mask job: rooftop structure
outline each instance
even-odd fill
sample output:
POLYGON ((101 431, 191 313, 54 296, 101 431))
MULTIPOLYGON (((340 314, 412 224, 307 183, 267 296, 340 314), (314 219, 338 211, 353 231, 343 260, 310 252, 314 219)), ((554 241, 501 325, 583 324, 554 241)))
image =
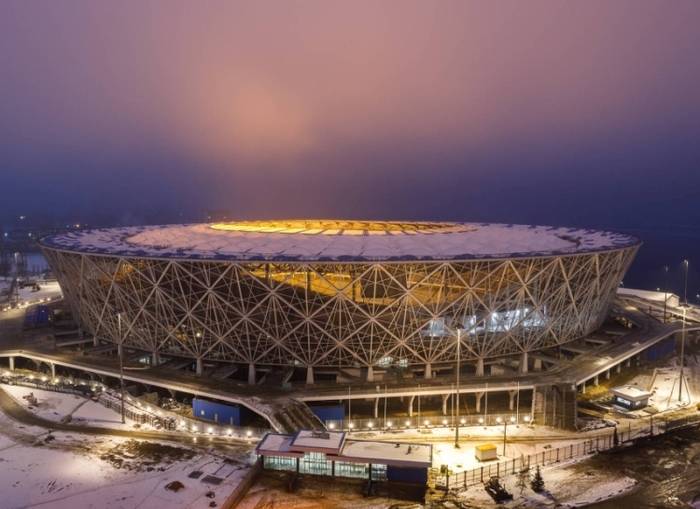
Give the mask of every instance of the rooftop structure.
POLYGON ((49 237, 41 241, 46 246, 56 249, 97 254, 175 259, 202 259, 256 261, 369 261, 458 260, 508 258, 588 253, 619 249, 639 244, 638 239, 624 234, 586 229, 503 224, 306 220, 287 221, 245 221, 224 223, 130 227, 77 231, 49 237))

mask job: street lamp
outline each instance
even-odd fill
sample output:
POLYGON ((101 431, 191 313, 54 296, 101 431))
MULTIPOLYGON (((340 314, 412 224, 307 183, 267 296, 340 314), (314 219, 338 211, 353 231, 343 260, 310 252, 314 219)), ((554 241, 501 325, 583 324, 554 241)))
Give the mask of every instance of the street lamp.
POLYGON ((687 259, 683 260, 684 270, 684 303, 687 307, 688 304, 687 295, 688 271, 689 267, 689 262, 687 259))
POLYGON ((125 390, 123 372, 123 346, 122 323, 122 314, 121 312, 117 314, 118 322, 119 341, 118 346, 119 367, 120 371, 121 400, 121 420, 122 424, 125 424, 125 407, 124 396, 125 390))
MULTIPOLYGON (((500 424, 502 420, 504 425, 503 442, 503 455, 505 458, 506 454, 507 430, 508 420, 503 419, 503 421, 500 416, 496 418, 496 423, 500 424)), ((516 420, 514 416, 510 416, 510 422, 514 424, 516 420)))
POLYGON ((669 269, 668 265, 665 265, 664 268, 665 275, 664 282, 664 305, 663 318, 663 322, 666 323, 667 310, 668 292, 668 275, 669 269))
POLYGON ((683 307, 683 316, 681 344, 680 363, 679 390, 678 397, 679 403, 682 402, 682 391, 684 379, 684 349, 686 333, 686 314, 688 305, 686 301, 683 307))
POLYGON ((461 335, 462 329, 457 329, 457 353, 456 376, 456 411, 455 434, 455 442, 454 444, 455 448, 459 448, 459 432, 460 404, 459 400, 460 392, 460 374, 461 368, 460 364, 461 344, 461 335))

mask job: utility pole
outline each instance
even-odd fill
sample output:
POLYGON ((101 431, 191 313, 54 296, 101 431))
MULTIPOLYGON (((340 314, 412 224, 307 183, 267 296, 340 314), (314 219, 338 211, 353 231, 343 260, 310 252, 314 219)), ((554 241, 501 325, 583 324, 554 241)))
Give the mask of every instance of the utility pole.
POLYGON ((384 426, 386 429, 387 415, 387 394, 388 396, 387 384, 385 384, 384 391, 384 399, 383 418, 384 426))
POLYGON ((683 308, 683 314, 682 335, 681 342, 680 365, 679 387, 678 400, 680 402, 682 402, 682 391, 684 380, 684 349, 686 333, 686 321, 687 301, 683 308))
POLYGON ((664 280, 664 305, 663 318, 663 322, 666 323, 667 319, 667 312, 668 290, 668 278, 669 268, 667 264, 664 268, 665 275, 664 280))
POLYGON ((420 383, 418 386, 419 392, 417 396, 418 404, 418 423, 420 427, 421 408, 421 404, 420 387, 421 389, 420 383))
POLYGON ((455 448, 459 448, 459 424, 460 412, 459 407, 460 385, 460 374, 461 368, 460 364, 461 344, 461 335, 462 329, 457 329, 457 352, 456 375, 456 411, 455 434, 455 448))
POLYGON ((123 371, 123 347, 124 339, 122 333, 122 321, 121 312, 117 314, 118 320, 119 342, 118 346, 120 375, 121 395, 121 418, 122 424, 125 424, 125 403, 124 392, 125 394, 123 371))

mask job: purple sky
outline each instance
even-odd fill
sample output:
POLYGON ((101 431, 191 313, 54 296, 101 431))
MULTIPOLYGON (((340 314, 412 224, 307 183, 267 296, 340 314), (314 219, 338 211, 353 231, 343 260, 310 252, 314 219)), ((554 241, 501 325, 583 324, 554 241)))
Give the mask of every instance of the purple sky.
POLYGON ((700 135, 700 1, 482 1, 304 2, 50 1, 10 0, 0 3, 0 165, 4 191, 0 206, 0 219, 23 213, 52 219, 115 222, 168 222, 199 217, 207 209, 225 209, 240 217, 359 217, 484 220, 633 228, 641 232, 688 226, 699 243, 700 135))

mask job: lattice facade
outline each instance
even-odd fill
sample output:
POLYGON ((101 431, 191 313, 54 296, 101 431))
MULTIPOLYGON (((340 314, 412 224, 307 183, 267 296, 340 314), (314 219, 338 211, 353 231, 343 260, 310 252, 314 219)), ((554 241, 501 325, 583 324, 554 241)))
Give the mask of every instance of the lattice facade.
POLYGON ((617 287, 637 251, 637 245, 621 249, 568 256, 439 262, 375 263, 251 263, 103 256, 44 248, 47 257, 76 316, 88 330, 101 339, 117 342, 121 336, 130 347, 160 354, 261 365, 292 365, 322 367, 374 367, 432 365, 456 361, 456 329, 462 329, 462 359, 467 360, 533 351, 571 341, 595 330, 602 323, 617 287))

